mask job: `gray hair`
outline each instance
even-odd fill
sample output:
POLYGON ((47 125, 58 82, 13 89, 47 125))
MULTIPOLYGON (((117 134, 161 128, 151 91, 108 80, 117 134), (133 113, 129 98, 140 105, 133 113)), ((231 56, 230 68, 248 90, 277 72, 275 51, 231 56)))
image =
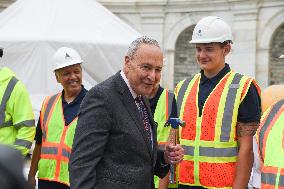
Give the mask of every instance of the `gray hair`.
POLYGON ((161 49, 159 43, 154 39, 150 37, 146 36, 141 36, 143 37, 140 37, 135 40, 131 43, 129 47, 126 55, 131 59, 132 59, 139 48, 142 44, 147 44, 155 46, 161 49))

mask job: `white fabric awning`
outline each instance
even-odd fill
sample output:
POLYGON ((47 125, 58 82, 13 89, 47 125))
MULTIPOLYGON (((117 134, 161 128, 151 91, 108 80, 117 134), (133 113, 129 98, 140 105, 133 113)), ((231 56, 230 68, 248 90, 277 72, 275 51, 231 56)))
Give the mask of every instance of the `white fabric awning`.
POLYGON ((141 35, 104 7, 94 0, 18 0, 0 14, 0 46, 4 48, 4 56, 0 61, 2 66, 10 67, 26 85, 31 97, 35 110, 39 109, 44 96, 50 95, 62 90, 61 86, 57 83, 52 68, 51 58, 56 50, 62 46, 72 47, 79 52, 84 61, 83 66, 83 83, 88 89, 97 83, 102 81, 122 68, 125 53, 130 42, 141 35))

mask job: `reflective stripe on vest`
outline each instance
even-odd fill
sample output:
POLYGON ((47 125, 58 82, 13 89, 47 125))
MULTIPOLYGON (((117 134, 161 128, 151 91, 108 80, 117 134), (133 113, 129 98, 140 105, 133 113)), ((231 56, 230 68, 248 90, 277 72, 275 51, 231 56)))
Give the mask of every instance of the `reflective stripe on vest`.
POLYGON ((192 79, 193 78, 189 78, 185 80, 184 81, 182 84, 182 86, 181 86, 177 96, 177 107, 178 117, 180 114, 180 112, 184 96, 189 84, 189 83, 192 79))
POLYGON ((55 101, 58 97, 58 95, 53 95, 48 101, 43 117, 43 121, 41 125, 42 129, 42 136, 44 141, 46 138, 46 130, 45 128, 47 127, 45 127, 47 123, 47 121, 49 117, 50 114, 51 116, 50 112, 52 108, 52 106, 56 105, 54 103, 55 101))
POLYGON ((58 154, 58 148, 56 147, 42 147, 41 150, 41 154, 51 154, 55 155, 58 154))
POLYGON ((228 94, 227 94, 225 107, 222 122, 222 126, 221 130, 220 141, 224 142, 228 142, 230 138, 231 128, 232 118, 235 100, 231 100, 234 99, 236 99, 237 91, 239 87, 239 83, 242 77, 243 76, 237 73, 236 73, 231 84, 230 83, 228 94))
POLYGON ((20 146, 22 146, 26 148, 30 149, 32 145, 32 142, 30 141, 25 140, 21 139, 16 139, 16 140, 14 144, 20 146))
POLYGON ((199 147, 199 154, 200 156, 215 157, 234 157, 238 155, 238 147, 226 148, 221 148, 205 147, 199 147))
MULTIPOLYGON (((3 96, 2 99, 0 106, 0 128, 3 127, 8 127, 13 126, 17 129, 18 129, 23 126, 26 127, 32 127, 35 125, 35 121, 33 120, 26 120, 21 122, 14 125, 13 124, 12 120, 5 121, 5 112, 7 103, 13 91, 16 84, 17 84, 18 80, 17 78, 13 76, 9 82, 7 86, 3 96)), ((23 141, 21 142, 18 141, 16 145, 22 146, 22 145, 19 145, 23 143, 23 141)), ((27 143, 23 145, 24 146, 30 146, 27 143)), ((28 140, 27 142, 29 142, 28 140)))
POLYGON ((284 187, 284 175, 281 175, 279 179, 279 186, 284 187))
POLYGON ((27 121, 23 121, 14 125, 15 128, 18 129, 21 127, 33 127, 35 124, 35 120, 25 120, 27 121))
MULTIPOLYGON (((205 147, 201 147, 200 145, 199 150, 199 154, 200 156, 213 157, 234 157, 238 155, 238 147, 226 148, 221 148, 205 147)), ((194 149, 196 149, 192 146, 187 146, 183 145, 184 151, 185 151, 185 155, 188 155, 193 156, 194 154, 194 149)))
POLYGON ((2 98, 2 100, 0 106, 0 127, 8 127, 13 125, 12 120, 9 120, 5 122, 5 115, 6 105, 16 84, 18 81, 19 80, 15 77, 12 77, 12 78, 9 82, 2 98))
POLYGON ((185 154, 183 155, 187 155, 194 156, 194 148, 195 150, 194 146, 189 146, 183 145, 182 147, 184 148, 184 152, 185 154))
POLYGON ((261 187, 262 189, 266 189, 284 187, 284 168, 280 169, 276 167, 264 167, 265 171, 271 171, 269 172, 263 172, 262 170, 261 177, 261 187))
MULTIPOLYGON (((42 154, 49 155, 57 155, 59 150, 58 147, 42 147, 41 152, 42 154)), ((62 149, 62 156, 68 158, 70 157, 71 151, 67 151, 66 149, 62 149)))
POLYGON ((274 185, 275 185, 276 181, 276 179, 277 175, 272 173, 262 173, 261 176, 261 183, 265 184, 274 185))
POLYGON ((172 105, 174 97, 174 93, 167 91, 167 97, 165 98, 169 99, 167 101, 167 108, 166 115, 166 119, 168 119, 171 114, 172 110, 172 105))
POLYGON ((210 94, 206 100, 203 108, 201 117, 199 117, 198 102, 198 93, 201 74, 197 74, 191 81, 184 80, 179 86, 180 88, 176 90, 178 94, 177 98, 179 117, 186 122, 186 126, 180 130, 180 142, 183 146, 185 150, 185 154, 184 161, 180 163, 180 183, 200 186, 212 188, 231 188, 233 182, 238 152, 238 145, 235 139, 236 137, 235 133, 237 121, 238 109, 241 102, 242 95, 246 95, 247 90, 244 90, 245 86, 249 87, 251 83, 251 79, 235 72, 231 71, 224 76, 210 94), (216 175, 219 175, 218 180, 216 175))
POLYGON ((263 161, 262 171, 261 176, 261 188, 267 189, 270 188, 275 188, 284 187, 284 165, 283 161, 284 151, 284 147, 283 143, 284 139, 284 131, 283 127, 284 115, 284 98, 273 105, 273 106, 264 113, 262 121, 261 121, 259 130, 257 132, 258 140, 260 155, 263 161))
POLYGON ((43 104, 41 114, 41 123, 43 134, 42 146, 41 151, 41 158, 39 164, 39 172, 38 177, 41 179, 53 181, 63 183, 69 185, 69 179, 68 164, 72 146, 75 129, 77 122, 78 116, 67 126, 65 126, 61 96, 61 92, 59 94, 46 98, 43 104))

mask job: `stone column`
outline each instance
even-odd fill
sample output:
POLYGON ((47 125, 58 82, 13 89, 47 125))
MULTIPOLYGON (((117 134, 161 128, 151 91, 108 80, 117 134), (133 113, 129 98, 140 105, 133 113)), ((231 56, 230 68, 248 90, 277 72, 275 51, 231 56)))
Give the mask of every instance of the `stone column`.
POLYGON ((161 84, 162 86, 171 90, 173 90, 175 86, 174 85, 174 55, 175 51, 173 50, 167 50, 165 53, 165 60, 163 70, 162 78, 161 80, 161 84))
POLYGON ((233 19, 234 18, 232 30, 233 30, 233 37, 234 42, 231 57, 231 61, 229 62, 232 68, 241 73, 247 75, 254 77, 256 76, 256 40, 257 18, 257 9, 253 9, 242 11, 244 10, 235 10, 233 19))
POLYGON ((162 12, 156 12, 156 10, 152 10, 154 11, 140 13, 141 18, 142 30, 142 34, 150 35, 152 37, 158 41, 163 48, 163 37, 164 19, 164 13, 162 12))

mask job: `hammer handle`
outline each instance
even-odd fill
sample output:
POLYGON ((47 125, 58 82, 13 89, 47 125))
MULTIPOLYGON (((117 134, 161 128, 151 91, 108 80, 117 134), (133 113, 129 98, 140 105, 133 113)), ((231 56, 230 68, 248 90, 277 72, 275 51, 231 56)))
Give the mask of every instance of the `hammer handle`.
MULTIPOLYGON (((176 145, 178 142, 178 129, 175 129, 171 128, 170 131, 168 141, 171 144, 176 145)), ((169 181, 171 184, 175 184, 176 182, 176 166, 174 165, 170 165, 170 172, 169 181)))

